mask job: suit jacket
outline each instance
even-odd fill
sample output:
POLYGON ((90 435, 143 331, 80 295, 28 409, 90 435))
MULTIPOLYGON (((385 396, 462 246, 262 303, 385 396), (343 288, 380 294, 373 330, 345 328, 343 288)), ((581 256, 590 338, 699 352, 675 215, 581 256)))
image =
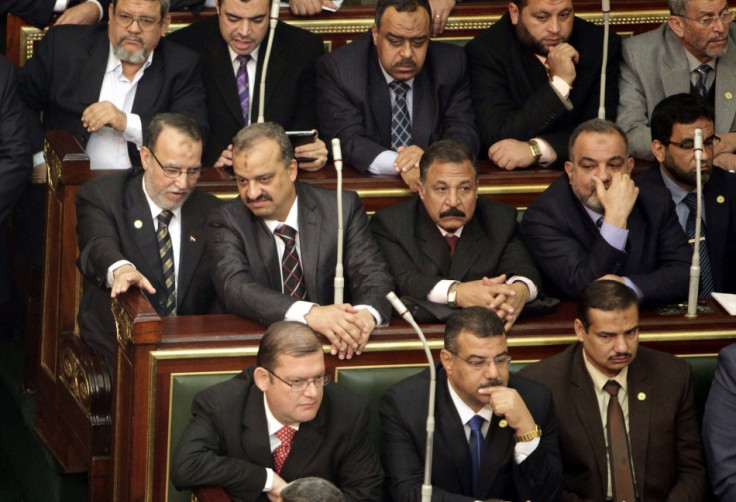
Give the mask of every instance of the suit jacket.
MULTIPOLYGON (((323 42, 320 36, 279 21, 276 30, 267 74, 264 115, 266 120, 278 123, 287 130, 309 130, 318 128, 315 104, 315 66, 317 59, 323 52, 323 42)), ((170 34, 167 38, 184 45, 200 54, 202 65, 202 79, 205 85, 210 131, 203 157, 204 165, 213 165, 223 150, 228 147, 239 130, 245 126, 239 100, 236 81, 227 44, 220 34, 218 16, 213 16, 170 34)), ((255 82, 249 82, 254 91, 250 109, 251 123, 257 122, 259 103, 259 90, 268 35, 261 42, 255 82)))
MULTIPOLYGON (((277 253, 275 237, 262 220, 251 212, 239 197, 210 213, 208 224, 211 231, 208 247, 212 276, 219 295, 224 301, 227 310, 265 325, 282 320, 290 306, 298 300, 282 293, 281 266, 277 253)), ((337 254, 337 203, 335 191, 318 188, 297 181, 298 212, 300 248, 299 256, 309 301, 324 305, 334 304, 334 278, 337 254)), ((368 228, 368 220, 357 194, 350 191, 343 191, 345 301, 357 305, 370 305, 378 311, 384 321, 388 321, 392 309, 384 296, 393 288, 393 281, 379 249, 368 228)))
POLYGON ((690 259, 691 254, 684 232, 678 223, 670 193, 658 187, 641 187, 634 207, 627 221, 628 237, 625 251, 619 251, 607 243, 572 191, 567 174, 563 174, 532 202, 524 215, 520 229, 521 236, 543 276, 546 290, 556 296, 575 299, 587 285, 606 274, 614 274, 627 277, 642 291, 644 302, 655 303, 683 300, 687 295, 690 259))
MULTIPOLYGON (((562 488, 562 471, 552 397, 549 391, 541 385, 514 374, 510 375, 509 386, 517 390, 543 433, 540 444, 529 457, 518 465, 513 458, 514 448, 513 430, 509 427, 499 427, 498 417, 494 415, 485 438, 476 490, 472 490, 472 461, 464 428, 449 392, 446 371, 437 363, 434 448, 432 462, 432 501, 463 502, 493 498, 514 501, 534 500, 540 502, 556 500, 562 488)), ((382 429, 382 459, 391 496, 397 502, 420 501, 424 472, 429 380, 429 369, 395 384, 381 397, 380 410, 382 429)))
MULTIPOLYGON (((364 173, 375 158, 382 152, 391 149, 391 105, 389 88, 380 67, 370 31, 352 42, 322 57, 317 63, 317 97, 319 121, 327 138, 340 137, 345 163, 364 173)), ((467 77, 466 61, 461 48, 447 44, 430 41, 423 68, 414 79, 412 105, 412 143, 424 149, 440 139, 455 139, 469 148, 471 152, 477 152, 480 147, 470 97, 470 88, 467 77)))
POLYGON ((733 432, 733 418, 736 412, 736 343, 723 348, 719 354, 717 370, 707 400, 703 419, 702 436, 708 473, 712 488, 719 501, 724 502, 736 500, 736 464, 732 461, 736 453, 736 443, 733 432))
POLYGON ((464 228, 453 258, 451 258, 445 240, 426 210, 420 198, 415 194, 411 199, 379 211, 371 218, 370 227, 382 249, 392 275, 396 280, 398 294, 423 299, 440 280, 451 279, 462 281, 471 281, 503 274, 525 276, 541 288, 541 278, 529 254, 518 236, 518 228, 515 209, 482 197, 478 199, 474 215, 464 228))
MULTIPOLYGON (((130 261, 151 283, 156 290, 156 294, 145 293, 154 308, 161 314, 165 306, 166 290, 152 215, 142 187, 142 173, 126 171, 96 178, 83 184, 76 195, 77 225, 79 252, 77 264, 86 281, 78 319, 81 336, 111 362, 115 346, 115 326, 111 311, 110 291, 106 282, 108 267, 120 260, 130 261)), ((216 296, 209 273, 204 251, 206 242, 205 220, 208 211, 219 204, 219 199, 209 194, 194 190, 182 207, 181 224, 180 261, 177 280, 177 314, 182 315, 206 314, 216 305, 216 296)))
MULTIPOLYGON (((4 0, 0 8, 0 17, 9 13, 15 15, 40 28, 44 28, 49 25, 54 14, 55 0, 4 0)), ((107 10, 111 0, 97 0, 103 8, 103 18, 107 17, 107 10)), ((69 7, 77 5, 82 2, 78 0, 73 0, 69 3, 69 7)))
MULTIPOLYGON (((736 263, 731 257, 736 256, 736 176, 722 169, 715 167, 711 171, 711 179, 703 187, 704 208, 707 233, 707 243, 712 267, 715 291, 730 293, 736 293, 736 263)), ((654 166, 636 178, 638 186, 646 186, 650 185, 665 187, 662 177, 661 168, 654 166)))
MULTIPOLYGON (((682 43, 676 34, 665 23, 658 29, 629 38, 623 44, 619 85, 620 97, 617 122, 627 134, 629 141, 629 154, 637 158, 655 160, 650 146, 652 142, 649 120, 655 106, 665 97, 679 93, 689 93, 691 84, 689 66, 682 43)), ((736 130, 736 100, 729 98, 736 88, 736 26, 731 24, 729 28, 728 49, 718 60, 715 84, 715 106, 716 114, 715 129, 718 134, 736 130)))
MULTIPOLYGON (((671 355, 639 346, 636 356, 629 367, 627 381, 630 444, 639 497, 642 502, 673 501, 695 502, 704 500, 706 479, 694 401, 690 364, 671 355)), ((553 391, 565 479, 565 492, 563 501, 606 501, 608 466, 602 419, 592 380, 584 364, 581 343, 575 343, 559 354, 523 368, 520 373, 535 380, 542 382, 553 391)))
MULTIPOLYGON (((98 102, 110 48, 106 24, 99 24, 91 26, 65 25, 52 27, 45 35, 34 55, 20 71, 19 94, 26 105, 38 114, 43 112, 43 128, 37 118, 34 119, 33 152, 42 150, 43 130, 67 129, 85 147, 90 135, 83 126, 81 119, 82 113, 89 105, 98 102)), ((205 138, 207 133, 207 121, 204 89, 201 81, 197 54, 162 38, 154 52, 152 63, 138 83, 132 113, 140 115, 144 135, 153 116, 162 112, 176 112, 188 115, 198 122, 205 138)), ((129 156, 133 165, 141 165, 136 144, 128 143, 129 156)))
MULTIPOLYGON (((243 501, 268 501, 266 494, 262 491, 266 480, 266 468, 274 468, 269 439, 263 392, 253 383, 254 365, 233 378, 203 390, 196 394, 192 407, 192 419, 179 440, 171 461, 171 480, 179 490, 204 485, 223 486, 231 496, 243 501)), ((369 410, 366 401, 336 384, 330 384, 324 388, 324 396, 315 419, 300 424, 280 474, 287 482, 303 477, 316 476, 329 480, 338 486, 349 501, 375 502, 381 500, 383 477, 381 467, 368 435, 369 410)))
MULTIPOLYGON (((576 17, 571 35, 568 41, 578 52, 580 57, 576 67, 576 77, 567 102, 563 101, 549 83, 546 70, 532 50, 520 42, 507 13, 497 22, 466 45, 471 79, 473 103, 485 153, 490 145, 507 138, 525 141, 535 137, 543 138, 555 149, 559 163, 567 159, 567 143, 572 130, 583 121, 597 116, 600 94, 601 57, 603 45, 603 29, 576 17)), ((614 120, 618 99, 617 80, 621 41, 618 35, 611 33, 609 40, 609 57, 606 72, 606 116, 614 120)))

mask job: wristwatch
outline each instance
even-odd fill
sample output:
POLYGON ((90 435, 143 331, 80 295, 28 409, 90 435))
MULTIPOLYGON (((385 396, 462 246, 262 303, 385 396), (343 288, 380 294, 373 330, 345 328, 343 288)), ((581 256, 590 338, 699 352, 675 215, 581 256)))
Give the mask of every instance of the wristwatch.
POLYGON ((528 143, 529 147, 534 159, 534 164, 538 163, 541 158, 542 154, 541 148, 539 146, 536 140, 532 139, 528 141, 528 143))
POLYGON ((527 442, 537 437, 542 437, 542 430, 536 423, 533 431, 520 435, 515 435, 514 438, 516 442, 527 442))
POLYGON ((448 290, 447 298, 448 302, 448 306, 451 308, 457 308, 457 291, 460 284, 460 281, 454 281, 448 290))

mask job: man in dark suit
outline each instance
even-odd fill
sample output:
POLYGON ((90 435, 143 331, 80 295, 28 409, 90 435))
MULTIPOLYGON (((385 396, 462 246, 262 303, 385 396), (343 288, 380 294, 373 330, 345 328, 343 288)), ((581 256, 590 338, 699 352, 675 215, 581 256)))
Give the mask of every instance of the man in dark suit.
MULTIPOLYGON (((43 130, 68 129, 89 153, 92 169, 123 169, 141 164, 138 151, 152 117, 159 112, 177 112, 187 114, 196 120, 204 132, 208 129, 204 94, 197 56, 183 47, 161 39, 169 25, 168 2, 161 0, 115 0, 109 7, 109 25, 54 27, 45 35, 34 55, 21 70, 19 80, 19 94, 26 105, 36 113, 43 113, 43 128, 36 118, 32 137, 34 152, 42 150, 43 130)), ((37 154, 34 159, 40 179, 44 179, 43 159, 37 154)))
MULTIPOLYGON (((204 165, 231 165, 231 152, 228 148, 238 131, 258 119, 260 85, 269 31, 270 0, 219 0, 216 4, 218 15, 193 24, 167 37, 201 54, 202 76, 206 91, 210 130, 203 157, 204 165), (243 104, 239 91, 238 77, 247 88, 248 100, 243 104), (245 76, 240 68, 243 57, 247 58, 245 76)), ((275 29, 272 50, 267 70, 264 115, 266 121, 276 122, 288 131, 310 130, 318 128, 315 101, 315 66, 317 59, 323 52, 323 42, 320 36, 279 21, 275 29)), ((315 136, 315 142, 297 147, 296 152, 297 158, 312 158, 316 160, 300 162, 299 168, 311 170, 322 168, 327 160, 327 150, 323 141, 315 136)))
POLYGON ((321 341, 312 329, 296 322, 279 322, 271 325, 261 339, 256 365, 248 368, 234 378, 200 391, 194 398, 191 420, 179 440, 171 461, 171 479, 178 490, 204 485, 222 486, 234 499, 248 501, 276 501, 287 482, 313 475, 330 481, 343 491, 346 500, 372 502, 381 500, 383 475, 368 433, 369 409, 365 401, 336 384, 328 385, 321 341))
POLYGON ((479 144, 470 98, 470 90, 463 51, 458 47, 430 41, 431 15, 427 0, 381 0, 377 3, 374 26, 371 31, 320 59, 317 66, 317 100, 320 123, 326 136, 340 138, 346 163, 362 172, 383 175, 400 175, 412 190, 419 177, 418 164, 423 150, 439 139, 454 139, 462 143, 472 152, 478 152, 479 144))
POLYGON ((55 13, 61 13, 54 24, 93 24, 104 18, 104 12, 110 4, 110 0, 73 0, 69 1, 49 0, 5 0, 0 7, 0 17, 9 13, 15 15, 40 28, 44 28, 49 25, 55 13))
POLYGON ((635 161, 627 155, 627 137, 614 123, 593 118, 577 127, 570 138, 569 160, 565 164, 566 172, 533 202, 525 213, 520 230, 522 238, 544 278, 545 290, 558 297, 576 298, 587 285, 602 277, 622 281, 635 291, 640 301, 655 303, 683 300, 687 295, 690 253, 684 233, 678 223, 671 199, 666 190, 656 187, 636 187, 630 176, 635 161))
MULTIPOLYGON (((500 167, 506 169, 524 168, 534 164, 561 164, 566 158, 567 141, 573 129, 582 122, 598 115, 600 93, 601 58, 603 47, 603 29, 574 16, 572 0, 553 2, 545 0, 513 0, 509 5, 509 11, 496 23, 467 44, 473 103, 484 149, 488 149, 488 157, 500 167)), ((618 100, 617 82, 621 41, 618 35, 610 33, 605 104, 607 118, 614 119, 618 100)))
POLYGON ((219 200, 213 196, 193 189, 202 170, 201 161, 202 138, 197 124, 187 117, 179 114, 160 114, 151 121, 141 153, 144 173, 132 170, 96 178, 83 184, 77 194, 77 228, 79 251, 77 264, 86 281, 78 319, 81 337, 103 355, 111 371, 114 367, 115 327, 110 308, 111 299, 134 285, 140 288, 160 315, 184 315, 205 314, 213 308, 216 298, 204 252, 206 240, 205 221, 208 211, 218 205, 219 200), (163 234, 169 235, 173 272, 169 273, 166 261, 160 254, 163 234))
POLYGON ((666 98, 656 105, 651 115, 652 149, 660 168, 654 167, 637 177, 638 186, 656 186, 668 188, 675 205, 678 221, 690 240, 694 237, 695 215, 690 218, 691 207, 696 208, 696 165, 694 149, 695 129, 702 129, 703 144, 701 173, 703 186, 702 207, 704 218, 701 229, 701 235, 706 237, 700 248, 700 297, 708 297, 712 291, 736 293, 736 263, 730 258, 736 254, 736 175, 712 165, 714 154, 719 138, 715 133, 713 108, 704 98, 693 94, 677 94, 666 98), (688 221, 692 227, 693 236, 689 235, 688 221))
MULTIPOLYGON (((509 357, 503 324, 495 313, 481 307, 470 307, 453 314, 446 325, 444 343, 437 369, 434 446, 432 462, 432 501, 511 500, 555 501, 562 490, 562 470, 552 396, 546 387, 514 374, 509 375, 509 357)), ((380 412, 382 424, 382 458, 392 499, 397 502, 420 501, 423 481, 429 384, 429 369, 395 384, 381 397, 380 412)))
POLYGON ((639 346, 639 316, 637 299, 633 292, 616 281, 603 280, 592 283, 580 296, 574 327, 578 341, 559 354, 523 368, 519 373, 543 383, 551 389, 554 397, 565 481, 564 501, 680 501, 697 502, 705 499, 706 478, 693 394, 691 369, 688 363, 671 355, 639 346), (608 462, 612 455, 616 462, 608 462))
POLYGON ((477 196, 478 182, 475 157, 460 144, 452 140, 442 140, 428 147, 420 161, 420 181, 417 188, 418 194, 404 202, 377 212, 371 219, 370 226, 382 250, 397 284, 398 294, 411 296, 411 302, 432 314, 435 319, 446 320, 454 309, 476 305, 494 309, 506 323, 506 330, 511 327, 526 303, 536 298, 542 281, 531 258, 519 237, 515 209, 477 196))
POLYGON ((269 122, 252 125, 240 131, 233 141, 233 169, 240 196, 211 213, 208 223, 211 231, 208 245, 213 281, 228 310, 263 324, 284 320, 294 320, 305 323, 330 340, 333 354, 348 357, 361 352, 375 326, 388 322, 391 310, 385 296, 392 288, 393 282, 381 253, 368 228, 368 220, 357 194, 347 191, 343 193, 343 204, 345 301, 353 303, 334 303, 334 281, 337 262, 337 195, 335 191, 318 188, 296 181, 297 168, 292 147, 284 131, 279 125, 269 122))

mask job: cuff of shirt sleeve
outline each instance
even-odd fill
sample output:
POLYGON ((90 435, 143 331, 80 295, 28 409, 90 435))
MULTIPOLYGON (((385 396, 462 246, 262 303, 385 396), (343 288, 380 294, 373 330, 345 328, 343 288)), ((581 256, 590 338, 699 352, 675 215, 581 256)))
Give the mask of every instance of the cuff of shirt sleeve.
POLYGON ((376 309, 369 305, 354 305, 353 307, 358 310, 367 310, 374 318, 377 327, 382 326, 387 326, 388 322, 382 324, 382 318, 376 309))
POLYGON ((107 280, 107 287, 111 287, 114 281, 114 276, 113 274, 115 270, 125 265, 129 265, 136 269, 134 264, 126 260, 119 260, 111 265, 108 269, 106 278, 107 280))
POLYGON ((514 458, 517 464, 520 464, 534 452, 539 445, 541 440, 538 436, 530 441, 526 442, 516 442, 514 450, 514 458))
POLYGON ((555 151, 549 143, 541 138, 535 137, 537 138, 533 138, 536 142, 541 152, 541 156, 538 162, 539 165, 545 167, 555 161, 557 157, 555 151))
POLYGON ((566 110, 570 111, 574 108, 572 102, 568 99, 569 93, 572 88, 559 76, 554 76, 551 80, 550 85, 562 103, 566 110), (563 91, 565 86, 567 87, 567 92, 561 92, 561 87, 563 91))
POLYGON ((99 16, 98 21, 102 19, 104 16, 104 12, 103 8, 100 3, 96 0, 85 0, 97 6, 99 12, 99 16))
POLYGON ((300 300, 291 305, 287 311, 285 315, 284 320, 288 321, 292 321, 299 322, 303 324, 307 324, 305 317, 308 314, 312 307, 319 304, 300 300))
POLYGON ((390 150, 385 150, 378 155, 371 163, 367 170, 368 173, 376 175, 387 175, 396 176, 397 174, 394 164, 398 156, 397 152, 390 150))
POLYGON ((643 294, 637 285, 632 282, 628 277, 624 277, 622 278, 627 286, 634 291, 636 295, 639 302, 643 301, 643 294))
POLYGON ((271 491, 273 486, 274 476, 274 471, 270 468, 266 468, 266 476, 267 474, 266 481, 264 487, 263 492, 267 493, 271 491))
POLYGON ((515 275, 511 277, 506 281, 507 284, 511 284, 515 282, 522 282, 528 287, 529 291, 529 298, 526 302, 530 302, 536 299, 538 295, 538 289, 534 283, 529 279, 523 276, 515 275))
POLYGON ((140 117, 138 114, 126 113, 127 121, 126 129, 123 132, 123 137, 126 141, 135 143, 140 148, 142 145, 142 125, 140 117))
POLYGON ((600 233, 601 235, 608 244, 620 251, 625 251, 628 235, 628 229, 623 229, 608 223, 604 220, 601 226, 600 233))
POLYGON ((448 304, 448 294, 450 286, 454 283, 459 281, 445 279, 447 280, 440 280, 432 289, 427 295, 427 300, 435 303, 442 304, 448 304))

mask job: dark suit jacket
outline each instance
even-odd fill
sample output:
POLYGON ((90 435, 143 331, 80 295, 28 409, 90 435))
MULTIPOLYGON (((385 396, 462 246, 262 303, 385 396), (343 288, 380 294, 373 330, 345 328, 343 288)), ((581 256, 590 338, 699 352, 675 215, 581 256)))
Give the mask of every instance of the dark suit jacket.
MULTIPOLYGON (((19 94, 27 106, 37 113, 43 112, 43 131, 65 129, 71 131, 84 148, 91 134, 82 126, 81 115, 89 105, 98 102, 110 47, 106 25, 98 24, 93 26, 65 25, 50 28, 38 46, 34 55, 20 71, 19 94)), ((140 116, 144 135, 153 116, 162 112, 177 112, 191 116, 200 125, 205 138, 207 131, 207 121, 204 90, 201 80, 197 55, 186 49, 163 38, 155 49, 151 65, 144 73, 138 84, 132 112, 140 116)), ((36 118, 33 133, 33 152, 42 150, 43 134, 40 124, 36 118)), ((128 151, 133 165, 141 165, 137 146, 128 142, 128 151)))
MULTIPOLYGON (((142 175, 127 171, 96 178, 82 185, 76 195, 78 245, 80 250, 77 264, 86 281, 78 319, 81 336, 111 361, 115 345, 115 327, 110 308, 110 291, 106 283, 108 267, 120 260, 129 260, 148 279, 156 290, 154 295, 145 293, 154 308, 161 313, 164 306, 166 290, 152 215, 142 187, 142 175)), ((205 221, 208 211, 219 204, 219 199, 209 194, 195 190, 182 207, 180 261, 177 282, 177 314, 182 315, 206 314, 215 306, 216 298, 204 252, 206 241, 205 221)))
MULTIPOLYGON (((263 393, 253 382, 254 365, 233 378, 203 390, 196 395, 192 407, 192 419, 182 434, 172 458, 171 479, 178 490, 204 485, 222 486, 236 499, 246 501, 267 501, 266 494, 262 492, 266 479, 266 468, 274 468, 269 440, 263 393)), ((369 416, 367 402, 336 384, 325 386, 323 399, 315 419, 301 423, 280 474, 288 482, 302 477, 317 476, 331 481, 343 491, 348 501, 376 502, 381 500, 382 470, 367 433, 369 416)))
MULTIPOLYGON (((736 262, 732 257, 736 256, 736 176, 714 166, 711 172, 711 179, 703 187, 704 208, 707 233, 707 241, 713 275, 715 291, 719 292, 736 293, 736 262)), ((666 188, 662 179, 661 168, 654 166, 636 178, 636 183, 640 186, 658 186, 666 188)))
MULTIPOLYGON (((630 439, 635 475, 641 502, 674 501, 696 502, 704 499, 706 479, 693 394, 691 369, 688 363, 671 355, 639 346, 637 355, 627 371, 630 439)), ((605 501, 608 474, 604 430, 593 383, 583 361, 582 344, 576 343, 559 354, 523 368, 520 373, 543 383, 551 389, 554 397, 565 478, 565 494, 562 500, 575 501, 580 500, 605 501)))
MULTIPOLYGON (((319 121, 326 138, 340 137, 344 159, 347 164, 363 173, 380 153, 391 148, 391 107, 389 88, 380 67, 370 31, 349 44, 322 57, 317 64, 317 97, 319 121)), ((477 152, 480 146, 472 108, 464 54, 460 48, 447 44, 430 41, 424 65, 413 84, 412 132, 413 144, 425 149, 431 144, 441 139, 454 139, 465 145, 473 152, 477 152)))
POLYGON ((625 251, 619 251, 607 243, 570 188, 568 175, 563 174, 538 196, 525 212, 520 229, 521 236, 545 280, 545 290, 556 296, 574 299, 590 283, 608 273, 628 277, 641 290, 645 302, 659 303, 686 299, 687 294, 691 253, 684 233, 677 220, 672 200, 668 191, 657 187, 642 187, 627 223, 629 233, 625 251))
POLYGON ((733 418, 736 414, 736 344, 731 344, 720 351, 718 358, 718 367, 709 394, 703 419, 702 437, 710 481, 714 492, 720 502, 727 502, 736 500, 736 464, 732 461, 736 453, 736 438, 733 432, 733 418))
MULTIPOLYGON (((287 130, 309 130, 318 128, 315 104, 315 65, 324 48, 322 37, 279 21, 276 30, 267 73, 264 114, 265 120, 278 123, 287 130)), ((221 35, 217 15, 170 34, 167 38, 186 46, 200 54, 202 66, 202 78, 206 91, 210 131, 203 156, 204 165, 213 165, 238 131, 245 126, 240 105, 235 77, 227 44, 221 35)), ((254 91, 250 109, 251 122, 256 123, 258 115, 260 82, 268 35, 260 45, 255 82, 249 82, 254 91)))
POLYGON ((503 274, 524 276, 541 288, 541 278, 529 254, 518 236, 518 227, 515 209, 482 197, 478 198, 474 216, 464 228, 453 258, 451 258, 445 240, 427 212, 420 198, 415 194, 411 199, 379 211, 371 218, 370 227, 385 256, 392 274, 396 281, 398 294, 423 299, 440 280, 451 279, 462 281, 471 281, 503 274))
MULTIPOLYGON (((579 18, 575 18, 572 33, 568 41, 578 52, 580 56, 576 69, 576 78, 568 97, 573 109, 568 109, 549 83, 546 70, 532 50, 519 41, 507 12, 500 20, 466 45, 472 89, 472 97, 484 152, 495 142, 508 138, 526 141, 534 137, 541 137, 554 148, 559 163, 567 159, 567 141, 574 127, 588 119, 598 117, 603 29, 579 18)), ((615 120, 618 97, 618 81, 621 41, 618 35, 610 33, 609 52, 606 73, 606 117, 615 120)))
MULTIPOLYGON (((494 415, 485 439, 476 491, 472 491, 472 461, 463 425, 449 393, 446 371, 437 363, 434 448, 432 462, 432 502, 470 502, 480 499, 496 498, 504 500, 542 502, 556 500, 562 488, 562 469, 551 393, 541 385, 514 374, 510 375, 509 386, 517 390, 543 433, 540 443, 533 453, 519 465, 513 457, 515 443, 512 428, 498 426, 498 417, 494 415)), ((429 369, 395 384, 381 397, 380 412, 382 427, 382 458, 391 495, 396 502, 420 501, 424 472, 429 380, 429 369)))
MULTIPOLYGON (((0 8, 0 16, 4 16, 8 13, 13 14, 40 28, 45 28, 50 22, 54 14, 55 0, 4 0, 0 8)), ((111 0, 98 0, 103 9, 103 18, 107 17, 107 10, 111 0)), ((78 0, 72 0, 69 5, 72 6, 82 3, 78 0)))
MULTIPOLYGON (((295 298, 281 293, 282 287, 279 262, 274 236, 262 220, 251 212, 240 198, 236 198, 211 213, 208 222, 210 230, 208 249, 213 280, 227 310, 263 324, 268 324, 282 320, 295 298)), ((297 181, 300 258, 309 301, 324 305, 334 304, 334 277, 336 265, 337 219, 336 191, 318 188, 297 181)), ((368 228, 368 219, 356 193, 349 191, 343 191, 345 301, 354 305, 365 304, 376 308, 385 322, 390 318, 391 308, 385 296, 393 287, 393 281, 379 249, 368 228)))

